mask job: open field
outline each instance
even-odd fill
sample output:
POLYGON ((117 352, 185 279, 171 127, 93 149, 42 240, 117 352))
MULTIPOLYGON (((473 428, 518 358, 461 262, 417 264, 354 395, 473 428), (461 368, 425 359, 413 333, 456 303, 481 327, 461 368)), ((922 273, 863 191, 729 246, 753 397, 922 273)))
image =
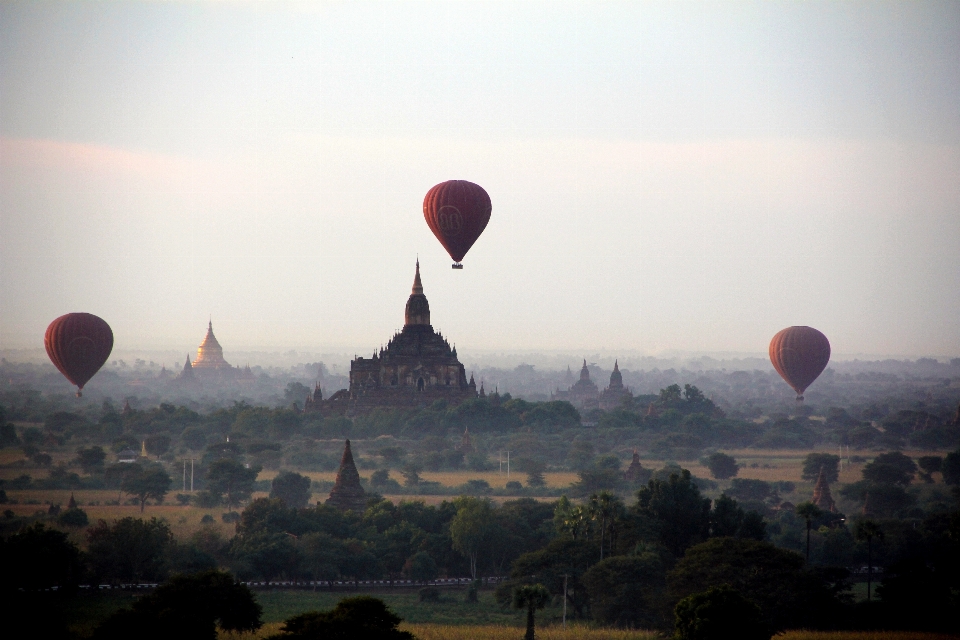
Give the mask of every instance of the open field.
MULTIPOLYGON (((46 513, 49 504, 66 505, 72 493, 93 522, 100 519, 111 521, 127 516, 140 517, 139 506, 127 504, 115 505, 119 493, 115 490, 94 490, 14 489, 6 488, 6 494, 12 503, 1 506, 3 511, 10 511, 19 516, 30 516, 40 511, 46 513)), ((801 479, 803 459, 811 450, 761 450, 745 449, 728 451, 742 464, 738 477, 775 481, 790 481, 796 483, 796 492, 784 498, 794 501, 810 494, 812 484, 801 479)), ((174 473, 174 484, 163 505, 148 505, 143 515, 165 519, 178 537, 189 535, 200 527, 200 519, 209 514, 225 536, 232 536, 235 526, 221 522, 221 516, 227 508, 203 509, 192 506, 185 507, 176 503, 173 496, 181 490, 178 474, 174 473)), ((424 480, 437 483, 448 488, 463 485, 469 480, 482 479, 495 488, 503 488, 508 480, 505 473, 462 470, 446 472, 424 472, 420 475, 424 480)), ((11 480, 23 474, 38 478, 45 478, 51 469, 24 463, 20 450, 8 448, 0 451, 0 479, 11 480)), ((548 486, 558 494, 579 479, 575 472, 549 472, 544 474, 548 486)), ((449 495, 402 495, 388 494, 384 497, 394 502, 420 501, 433 506, 454 498, 449 495)), ((840 476, 840 483, 859 481, 864 462, 845 464, 840 476)), ((696 461, 679 463, 698 477, 710 478, 709 470, 696 461)), ((331 472, 304 472, 313 479, 332 482, 337 474, 331 472)), ((643 466, 650 469, 662 468, 666 461, 658 459, 641 459, 643 466)), ((705 492, 711 497, 723 490, 731 481, 720 481, 718 490, 705 492)), ((934 453, 929 451, 904 451, 913 458, 934 453)), ((270 481, 277 471, 263 471, 259 478, 270 481)), ((525 474, 513 472, 509 479, 525 482, 525 474)), ((502 503, 514 497, 497 496, 490 499, 502 503)), ((312 500, 317 501, 327 497, 315 491, 312 500)), ((390 476, 402 481, 398 471, 392 471, 390 476)), ((265 497, 267 492, 257 492, 254 497, 265 497)), ((360 475, 369 477, 370 470, 363 470, 360 475)), ((66 461, 70 457, 62 453, 58 457, 66 461)), ((125 494, 122 501, 126 502, 131 498, 125 494)), ((536 499, 549 500, 554 498, 545 497, 536 499)))

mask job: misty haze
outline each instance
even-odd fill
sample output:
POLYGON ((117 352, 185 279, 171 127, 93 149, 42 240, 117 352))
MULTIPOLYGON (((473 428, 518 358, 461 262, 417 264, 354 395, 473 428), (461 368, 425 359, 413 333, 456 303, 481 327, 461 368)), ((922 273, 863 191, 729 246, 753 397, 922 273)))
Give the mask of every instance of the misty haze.
POLYGON ((960 633, 960 194, 960 8, 953 2, 691 2, 368 2, 0 3, 0 567, 4 620, 38 638, 118 638, 651 639, 754 638, 900 640, 960 633))

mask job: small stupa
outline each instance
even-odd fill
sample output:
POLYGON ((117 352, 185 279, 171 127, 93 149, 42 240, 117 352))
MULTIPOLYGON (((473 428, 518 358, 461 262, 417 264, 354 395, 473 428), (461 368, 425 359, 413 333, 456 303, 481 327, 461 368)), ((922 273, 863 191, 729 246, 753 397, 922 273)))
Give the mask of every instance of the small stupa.
POLYGON ((350 441, 346 440, 345 446, 335 483, 325 503, 330 505, 342 511, 350 510, 361 513, 365 510, 367 497, 360 483, 360 477, 352 456, 350 441))
POLYGON ((464 432, 461 438, 461 441, 457 448, 461 453, 465 455, 474 452, 474 448, 472 444, 468 428, 465 428, 464 432))
POLYGON ((642 481, 645 479, 645 471, 640 462, 639 454, 636 448, 634 448, 632 460, 629 466, 624 473, 624 479, 629 482, 634 483, 642 481))
POLYGON ((70 498, 68 502, 67 508, 70 509, 76 509, 78 505, 75 499, 73 492, 71 492, 70 498))
POLYGON ((832 498, 824 469, 822 466, 814 490, 811 502, 823 511, 836 512, 835 500, 832 498))

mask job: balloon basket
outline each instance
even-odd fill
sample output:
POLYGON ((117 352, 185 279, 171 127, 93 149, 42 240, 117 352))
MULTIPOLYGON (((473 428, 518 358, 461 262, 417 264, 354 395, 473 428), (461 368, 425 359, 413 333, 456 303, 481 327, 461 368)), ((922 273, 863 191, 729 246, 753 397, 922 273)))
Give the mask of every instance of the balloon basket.
POLYGON ((454 269, 462 270, 463 269, 463 265, 460 263, 456 263, 452 264, 451 268, 454 269))

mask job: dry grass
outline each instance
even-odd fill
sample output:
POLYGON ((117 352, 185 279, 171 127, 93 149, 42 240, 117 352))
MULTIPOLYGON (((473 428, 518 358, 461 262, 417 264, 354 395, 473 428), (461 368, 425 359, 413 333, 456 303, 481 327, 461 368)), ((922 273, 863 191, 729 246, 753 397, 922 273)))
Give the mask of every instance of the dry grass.
MULTIPOLYGON (((411 632, 420 640, 520 640, 524 634, 523 628, 490 625, 465 627, 457 626, 421 624, 402 624, 402 628, 411 632)), ((541 640, 651 640, 660 637, 656 632, 612 629, 592 628, 579 625, 568 625, 566 630, 559 626, 537 627, 536 637, 541 640)))
MULTIPOLYGON (((402 623, 399 628, 411 632, 419 640, 521 640, 524 634, 524 628, 494 625, 472 626, 464 626, 402 623)), ((595 628, 590 628, 578 625, 568 625, 566 631, 558 626, 538 627, 536 635, 539 640, 653 640, 662 636, 654 632, 595 628)), ((282 623, 266 624, 256 632, 239 634, 220 631, 219 640, 260 640, 278 632, 282 623)))
MULTIPOLYGON (((475 626, 461 626, 402 623, 401 628, 411 632, 419 640, 520 640, 524 633, 522 628, 493 625, 475 626)), ((775 636, 779 640, 948 640, 957 637, 943 634, 916 632, 858 631, 845 631, 839 632, 794 630, 775 636)), ((537 627, 537 638, 541 640, 652 640, 666 637, 655 632, 586 627, 578 625, 568 625, 566 631, 559 626, 537 627)), ((258 632, 240 634, 219 632, 219 640, 261 640, 279 632, 281 623, 266 624, 258 632)))
POLYGON ((956 636, 944 634, 921 632, 899 631, 818 631, 794 630, 775 637, 787 640, 942 640, 955 639, 956 636))

